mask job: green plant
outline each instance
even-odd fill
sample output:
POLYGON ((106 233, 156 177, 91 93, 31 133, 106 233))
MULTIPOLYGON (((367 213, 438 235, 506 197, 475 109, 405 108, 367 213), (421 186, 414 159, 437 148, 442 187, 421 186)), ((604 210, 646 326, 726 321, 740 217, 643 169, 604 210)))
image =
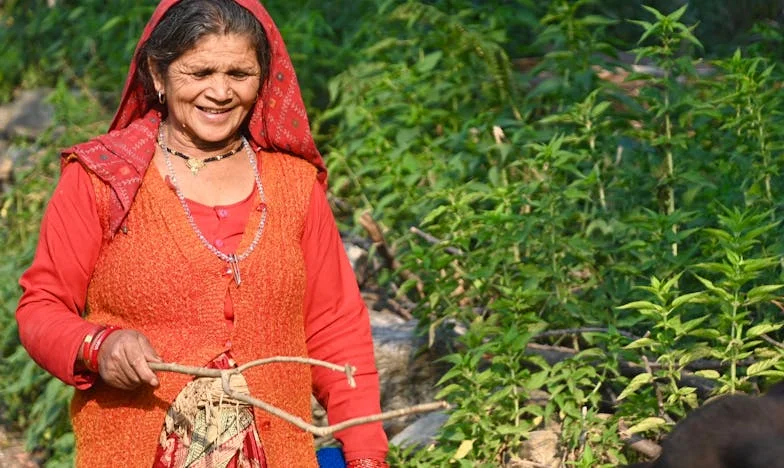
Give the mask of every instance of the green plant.
POLYGON ((777 227, 778 222, 769 223, 770 213, 756 214, 738 210, 725 209, 719 216, 719 223, 722 229, 704 229, 711 239, 710 245, 715 249, 714 261, 701 263, 694 266, 700 271, 712 276, 713 280, 700 276, 696 277, 704 286, 711 303, 719 307, 719 313, 714 320, 716 345, 710 355, 729 364, 729 374, 718 376, 720 384, 717 393, 734 393, 740 390, 748 390, 753 377, 768 376, 782 377, 784 366, 780 349, 769 349, 762 337, 781 328, 777 318, 764 308, 779 296, 778 292, 784 284, 771 284, 760 280, 766 277, 766 273, 780 266, 779 256, 765 256, 765 250, 759 248, 763 238, 777 227), (755 362, 751 365, 744 364, 750 357, 755 362), (741 367, 747 367, 744 375, 740 374, 741 367))
POLYGON ((504 451, 513 451, 520 446, 526 433, 542 420, 543 412, 542 408, 527 401, 528 391, 542 386, 548 378, 548 367, 543 360, 527 355, 526 346, 533 330, 537 329, 534 322, 526 323, 518 317, 515 324, 510 317, 504 322, 500 315, 494 315, 485 320, 477 317, 461 340, 465 347, 466 352, 449 355, 444 359, 453 366, 442 378, 438 385, 444 385, 436 398, 446 398, 456 406, 445 426, 441 441, 456 449, 452 457, 460 461, 459 466, 472 466, 497 463, 502 460, 504 451))
POLYGON ((721 394, 752 390, 755 380, 782 376, 782 353, 780 348, 769 346, 770 338, 763 340, 767 335, 780 329, 769 309, 770 302, 778 297, 777 293, 784 285, 760 282, 770 270, 779 267, 779 258, 765 256, 763 240, 778 224, 765 221, 771 216, 768 212, 756 213, 724 208, 717 216, 720 228, 703 228, 706 249, 714 260, 694 264, 695 277, 704 289, 682 294, 676 287, 681 282, 681 273, 663 281, 653 277, 650 286, 639 287, 651 297, 622 305, 620 309, 638 311, 652 326, 649 333, 626 346, 627 350, 640 350, 647 370, 631 379, 617 399, 621 401, 651 386, 655 391, 646 395, 657 400, 655 416, 637 416, 631 433, 661 429, 672 418, 679 418, 698 404, 697 388, 683 384, 685 372, 696 360, 714 358, 722 367, 697 371, 696 375, 713 380, 718 384, 712 393, 721 394), (655 368, 651 368, 647 360, 655 358, 655 368))
MULTIPOLYGON (((784 244, 777 198, 784 187, 776 176, 781 164, 781 69, 778 63, 781 36, 765 0, 756 0, 741 12, 728 2, 657 0, 643 9, 640 1, 499 1, 445 0, 396 2, 365 0, 357 2, 305 2, 297 10, 280 1, 265 2, 286 38, 330 173, 330 185, 342 228, 361 232, 354 216, 367 212, 381 224, 399 269, 381 268, 377 282, 412 303, 423 334, 447 327, 466 331, 446 360, 451 367, 438 388, 455 407, 435 443, 423 448, 392 448, 392 466, 496 466, 517 456, 530 431, 559 424, 559 454, 568 466, 615 466, 635 456, 624 451, 620 427, 655 438, 711 393, 755 390, 782 376, 778 299, 784 244), (755 27, 761 42, 740 37, 729 47, 723 40, 759 15, 773 20, 755 27), (562 352, 560 359, 545 361, 537 354, 543 348, 562 352), (546 404, 528 397, 536 391, 548 392, 546 404)), ((17 87, 52 86, 57 126, 33 144, 44 156, 1 197, 0 248, 8 257, 0 269, 2 370, 15 385, 0 395, 6 417, 27 427, 31 448, 46 447, 52 465, 68 465, 72 443, 64 416, 69 391, 40 371, 19 347, 13 316, 19 292, 15 282, 32 257, 38 223, 58 170, 55 150, 104 132, 121 81, 131 52, 153 2, 131 7, 127 2, 57 2, 57 6, 11 0, 0 6, 0 82, 0 100, 7 99, 17 87), (77 28, 64 22, 79 17, 77 28)))
MULTIPOLYGON (((664 153, 664 165, 658 189, 661 194, 662 211, 671 216, 676 211, 675 189, 679 176, 676 177, 675 148, 684 148, 689 133, 674 131, 673 126, 676 117, 693 103, 692 96, 688 93, 677 92, 681 87, 678 83, 679 79, 689 78, 693 73, 693 64, 690 55, 676 55, 683 46, 689 43, 698 47, 703 47, 692 33, 695 27, 688 27, 679 21, 688 7, 684 6, 666 16, 652 7, 643 7, 657 18, 653 23, 640 20, 631 21, 645 29, 639 41, 641 45, 650 38, 655 40, 657 44, 636 48, 637 61, 644 58, 653 59, 653 63, 659 66, 662 73, 661 77, 650 74, 644 78, 653 86, 645 89, 658 94, 655 98, 646 100, 648 112, 656 116, 656 123, 648 137, 651 145, 664 153)), ((671 246, 673 256, 678 256, 678 243, 673 242, 671 246)), ((678 225, 673 223, 672 230, 677 233, 678 225)))

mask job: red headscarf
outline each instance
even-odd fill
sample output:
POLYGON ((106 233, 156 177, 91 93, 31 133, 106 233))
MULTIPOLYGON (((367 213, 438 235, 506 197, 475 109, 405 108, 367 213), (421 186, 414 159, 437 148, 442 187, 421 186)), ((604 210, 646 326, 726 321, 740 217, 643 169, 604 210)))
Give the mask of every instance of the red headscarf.
MULTIPOLYGON (((146 26, 138 43, 128 74, 119 107, 107 134, 63 151, 63 156, 70 158, 74 156, 112 188, 116 196, 110 207, 110 234, 115 233, 130 209, 131 204, 154 153, 160 114, 149 105, 142 85, 137 78, 138 52, 167 11, 180 0, 162 0, 146 26)), ((313 139, 294 69, 280 33, 269 14, 257 0, 234 0, 252 13, 265 29, 271 52, 270 68, 268 78, 259 91, 259 96, 252 110, 248 125, 249 136, 253 145, 266 150, 283 152, 305 159, 318 168, 320 183, 326 185, 326 167, 313 139)))

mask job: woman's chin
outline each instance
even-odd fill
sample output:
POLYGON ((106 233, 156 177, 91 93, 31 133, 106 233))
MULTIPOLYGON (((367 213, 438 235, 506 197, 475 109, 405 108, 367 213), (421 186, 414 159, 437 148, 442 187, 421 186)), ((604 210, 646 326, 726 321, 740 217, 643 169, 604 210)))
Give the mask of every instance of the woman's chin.
POLYGON ((189 126, 188 130, 191 134, 194 140, 199 140, 208 143, 218 143, 223 141, 235 139, 240 130, 241 122, 234 119, 216 120, 212 120, 195 122, 193 126, 189 126))

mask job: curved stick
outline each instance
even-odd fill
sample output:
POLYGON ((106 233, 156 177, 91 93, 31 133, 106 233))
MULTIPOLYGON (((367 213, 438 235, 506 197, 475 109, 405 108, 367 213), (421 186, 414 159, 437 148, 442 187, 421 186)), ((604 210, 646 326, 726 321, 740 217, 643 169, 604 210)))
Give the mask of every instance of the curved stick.
POLYGON ((230 397, 261 409, 290 423, 309 433, 322 437, 353 426, 395 418, 413 414, 450 408, 449 404, 443 401, 422 404, 372 415, 354 418, 332 425, 323 427, 312 425, 301 418, 277 407, 251 396, 233 391, 229 383, 232 375, 239 374, 252 367, 273 363, 284 362, 305 364, 324 367, 336 371, 345 373, 350 387, 355 389, 356 385, 354 378, 355 368, 348 364, 341 366, 325 361, 310 358, 291 356, 275 356, 249 362, 232 369, 214 369, 191 366, 186 366, 174 363, 147 363, 153 371, 173 372, 191 375, 198 377, 220 377, 223 391, 226 395, 230 397))

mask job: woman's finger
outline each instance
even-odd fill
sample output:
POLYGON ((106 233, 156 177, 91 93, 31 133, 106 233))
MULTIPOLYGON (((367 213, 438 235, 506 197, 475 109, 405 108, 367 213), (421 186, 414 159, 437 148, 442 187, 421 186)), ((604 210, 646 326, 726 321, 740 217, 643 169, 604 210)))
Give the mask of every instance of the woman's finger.
POLYGON ((143 380, 135 366, 140 361, 146 366, 144 354, 139 344, 138 332, 131 330, 120 330, 109 335, 102 345, 98 357, 100 375, 107 384, 122 389, 129 390, 137 387, 143 380))
POLYGON ((160 359, 155 352, 147 340, 142 334, 137 334, 137 343, 138 349, 133 351, 139 351, 132 356, 129 356, 129 361, 140 381, 144 382, 156 388, 159 383, 156 374, 152 371, 148 365, 148 361, 158 362, 160 359))

